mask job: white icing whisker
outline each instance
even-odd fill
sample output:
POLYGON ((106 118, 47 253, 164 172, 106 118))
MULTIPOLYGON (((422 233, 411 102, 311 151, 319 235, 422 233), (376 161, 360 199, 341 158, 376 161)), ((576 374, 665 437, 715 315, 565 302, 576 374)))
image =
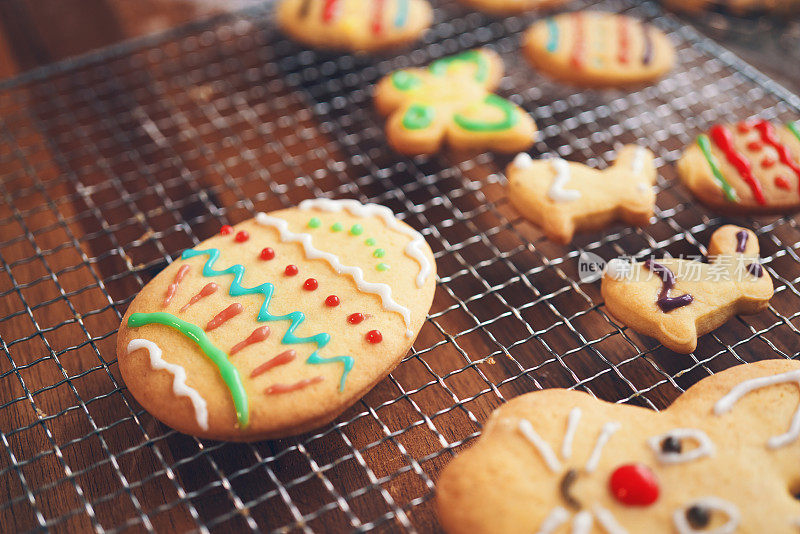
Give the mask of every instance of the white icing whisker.
POLYGON ((550 446, 534 429, 529 420, 525 419, 521 419, 518 425, 518 429, 522 434, 538 451, 551 471, 558 473, 561 469, 561 464, 550 446))
POLYGON ((592 473, 597 468, 602 452, 602 450, 613 434, 619 430, 621 426, 621 424, 617 422, 609 422, 604 424, 601 431, 594 448, 586 465, 585 469, 588 473, 592 473))
POLYGON ((592 516, 590 512, 585 509, 574 516, 572 526, 572 534, 588 534, 592 531, 593 521, 592 516))
POLYGON ((597 521, 607 534, 628 534, 626 529, 618 522, 611 511, 598 505, 594 505, 593 511, 597 521))
POLYGON ((558 506, 551 511, 542 523, 536 534, 551 534, 569 519, 569 513, 565 508, 558 506))
POLYGON ((548 191, 548 195, 554 202, 571 202, 581 198, 581 193, 576 190, 565 189, 564 187, 570 179, 570 171, 568 162, 559 158, 550 159, 550 163, 556 174, 548 191))
POLYGON ((368 282, 364 279, 363 272, 360 267, 343 265, 335 254, 322 251, 313 246, 311 234, 305 233, 295 233, 288 229, 288 221, 262 213, 256 213, 256 220, 259 224, 276 228, 280 234, 281 242, 298 242, 303 246, 307 259, 322 259, 329 263, 338 274, 346 274, 352 277, 360 291, 377 295, 381 298, 382 304, 384 309, 400 314, 403 318, 406 328, 406 336, 410 338, 413 334, 411 327, 411 314, 409 309, 397 303, 391 296, 391 288, 387 284, 368 282))
POLYGON ((425 241, 422 235, 415 230, 399 222, 394 213, 387 207, 375 204, 363 204, 355 200, 346 199, 342 200, 336 200, 324 198, 303 200, 299 205, 300 210, 306 210, 314 208, 329 212, 339 212, 345 209, 354 215, 360 217, 378 216, 391 229, 411 237, 412 241, 404 249, 405 254, 414 259, 420 265, 416 280, 417 287, 421 287, 425 282, 432 272, 431 263, 424 252, 423 245, 425 241))
POLYGON ((190 387, 186 383, 187 375, 185 369, 179 365, 167 362, 162 357, 162 350, 158 345, 151 341, 143 339, 132 339, 127 346, 127 352, 130 353, 136 350, 144 348, 148 351, 151 368, 155 370, 165 370, 174 375, 172 387, 175 396, 183 396, 188 397, 192 404, 195 412, 195 417, 199 427, 204 431, 208 431, 208 417, 207 404, 204 398, 200 395, 198 391, 190 387))
POLYGON ((572 444, 577 427, 581 417, 581 409, 575 406, 569 413, 567 426, 561 451, 563 459, 569 459, 572 451, 572 444))

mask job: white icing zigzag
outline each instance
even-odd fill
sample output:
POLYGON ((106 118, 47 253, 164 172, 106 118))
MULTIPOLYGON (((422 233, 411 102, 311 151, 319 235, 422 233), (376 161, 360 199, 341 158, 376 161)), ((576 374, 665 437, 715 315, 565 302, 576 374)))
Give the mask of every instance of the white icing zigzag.
POLYGON ((162 357, 162 351, 158 345, 151 341, 143 339, 134 339, 129 342, 127 349, 128 353, 144 348, 149 352, 150 365, 155 370, 165 370, 174 375, 173 384, 173 393, 177 396, 184 396, 188 397, 194 407, 196 420, 200 428, 205 431, 208 430, 208 419, 207 404, 204 398, 200 395, 198 391, 190 387, 186 383, 187 376, 185 370, 182 366, 166 362, 162 357))
POLYGON ((387 284, 368 282, 363 278, 363 272, 360 267, 343 265, 336 254, 322 251, 313 246, 311 234, 305 233, 295 233, 288 229, 288 221, 262 213, 256 213, 256 220, 259 224, 276 228, 279 232, 282 242, 298 242, 303 246, 307 259, 322 259, 329 263, 338 274, 346 274, 352 277, 360 291, 377 295, 381 298, 382 304, 384 309, 400 314, 403 318, 406 328, 406 336, 410 338, 413 334, 411 327, 411 315, 409 309, 398 304, 391 296, 391 288, 387 284))
POLYGON ((306 210, 315 208, 329 212, 339 212, 346 209, 355 216, 362 217, 378 216, 390 228, 411 237, 412 241, 405 247, 404 252, 418 262, 420 267, 416 280, 417 287, 422 286, 432 271, 431 263, 423 252, 422 246, 424 242, 424 238, 419 232, 401 224, 390 209, 376 204, 363 204, 355 200, 335 200, 324 198, 303 200, 299 205, 300 210, 306 210))

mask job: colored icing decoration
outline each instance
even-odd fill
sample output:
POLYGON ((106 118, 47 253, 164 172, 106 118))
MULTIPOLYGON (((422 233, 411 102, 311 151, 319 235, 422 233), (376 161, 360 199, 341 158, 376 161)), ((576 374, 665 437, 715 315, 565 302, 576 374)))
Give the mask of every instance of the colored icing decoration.
POLYGON ((604 447, 610 439, 613 434, 618 431, 621 426, 620 423, 611 421, 604 424, 603 426, 592 453, 585 467, 585 471, 588 473, 593 473, 597 467, 604 447))
POLYGON ((422 79, 417 75, 406 71, 400 70, 392 73, 391 78, 393 84, 398 90, 405 91, 409 91, 417 88, 423 84, 422 79))
POLYGON ((754 123, 753 126, 760 134, 763 142, 772 146, 777 151, 780 161, 794 172, 800 180, 800 164, 793 158, 789 148, 781 143, 778 138, 774 126, 767 121, 761 120, 754 123))
POLYGON ((380 343, 383 339, 382 334, 377 330, 371 330, 366 334, 366 338, 369 343, 375 344, 380 343))
POLYGON ((674 464, 694 461, 703 457, 711 457, 714 453, 714 445, 708 435, 702 430, 690 428, 676 428, 664 434, 649 438, 648 443, 655 454, 658 461, 663 464, 674 464), (682 445, 684 439, 689 439, 697 442, 695 446, 684 453, 682 445))
POLYGON ((168 286, 162 306, 163 307, 167 307, 172 299, 175 295, 180 284, 190 269, 190 265, 182 265, 179 269, 175 276, 173 282, 168 286))
POLYGON ((737 130, 741 133, 746 133, 750 131, 751 129, 751 125, 746 122, 739 122, 737 125, 737 130))
POLYGON ((373 256, 376 258, 380 258, 384 256, 385 254, 385 250, 381 248, 377 248, 373 253, 373 256))
POLYGON ((231 225, 222 225, 220 229, 220 234, 223 235, 228 235, 232 233, 233 229, 231 225))
POLYGON ((318 282, 315 278, 310 278, 305 281, 302 288, 308 291, 313 291, 317 289, 318 287, 318 282))
POLYGON ((688 514, 693 509, 702 509, 708 511, 715 511, 725 515, 728 519, 728 521, 714 530, 714 532, 722 534, 736 532, 741 520, 741 515, 737 507, 728 501, 715 497, 710 496, 694 500, 684 509, 676 510, 673 515, 673 522, 679 534, 697 534, 706 530, 697 530, 689 523, 688 514))
POLYGON ((629 19, 625 17, 617 17, 618 23, 619 43, 618 60, 620 63, 627 64, 629 60, 630 37, 629 32, 629 19))
POLYGON ((488 94, 484 99, 484 103, 499 110, 502 114, 502 118, 493 122, 471 118, 459 113, 454 114, 453 118, 456 123, 462 128, 469 131, 482 132, 491 132, 500 131, 512 128, 518 122, 519 118, 513 105, 507 100, 495 94, 488 94))
POLYGON ((416 261, 420 265, 416 280, 417 286, 421 287, 432 272, 431 263, 422 250, 424 239, 420 233, 413 229, 401 224, 390 209, 376 204, 362 204, 354 200, 313 199, 302 201, 299 206, 300 210, 315 209, 331 212, 337 212, 345 210, 358 217, 366 217, 375 216, 381 219, 391 229, 406 235, 412 238, 411 242, 404 248, 404 253, 416 261))
POLYGON ((790 122, 786 125, 790 132, 800 141, 800 121, 793 121, 795 122, 790 122))
POLYGON ((342 224, 338 222, 335 222, 331 227, 331 231, 336 232, 338 232, 342 230, 343 228, 342 224))
POLYGON ((334 19, 337 0, 324 0, 324 4, 322 14, 322 18, 324 22, 329 22, 334 19))
POLYGON ((787 179, 783 176, 780 176, 780 175, 775 177, 774 182, 778 188, 785 190, 790 190, 791 186, 787 179))
POLYGON ((340 304, 340 300, 338 296, 334 295, 330 295, 325 299, 325 304, 329 307, 336 307, 340 304))
POLYGON ((373 16, 371 28, 373 34, 378 35, 382 32, 383 20, 384 4, 385 0, 373 0, 373 16))
POLYGON ((241 286, 241 281, 244 275, 245 269, 242 265, 236 264, 218 272, 212 268, 220 255, 219 249, 211 249, 201 251, 190 249, 183 252, 182 258, 186 259, 200 255, 208 255, 209 257, 203 267, 203 276, 209 277, 227 275, 234 275, 228 291, 232 297, 253 294, 263 295, 264 300, 257 316, 257 321, 280 321, 287 320, 292 322, 281 340, 283 344, 291 344, 316 343, 317 349, 307 358, 306 363, 313 364, 342 363, 343 369, 340 381, 340 392, 344 389, 346 378, 355 363, 354 359, 349 356, 321 357, 318 353, 330 342, 330 334, 322 333, 307 337, 299 337, 294 334, 295 330, 305 321, 305 315, 299 311, 277 316, 273 315, 269 312, 269 306, 275 287, 270 283, 264 283, 256 287, 248 288, 241 286))
POLYGON ((570 179, 569 162, 559 158, 555 158, 550 160, 551 165, 556 174, 548 191, 548 195, 554 202, 571 202, 579 199, 581 195, 579 191, 564 189, 565 186, 570 179))
POLYGON ((574 28, 574 42, 570 60, 571 65, 577 69, 583 68, 585 49, 585 41, 584 18, 583 13, 579 12, 575 12, 572 17, 574 28))
POLYGON ((564 436, 564 440, 562 446, 562 456, 565 460, 570 458, 572 450, 572 445, 575 433, 582 414, 580 408, 574 407, 570 412, 566 431, 564 436))
POLYGON ((243 230, 238 232, 235 236, 235 241, 239 243, 241 243, 246 242, 249 238, 249 233, 243 230))
POLYGON ((577 479, 578 477, 578 472, 574 469, 569 469, 562 478, 560 485, 560 489, 561 495, 566 504, 572 508, 578 510, 582 508, 581 504, 571 493, 571 488, 577 479))
POLYGON ((675 297, 670 297, 669 292, 674 286, 676 282, 674 274, 669 268, 648 258, 644 263, 645 267, 656 274, 659 275, 662 281, 662 287, 656 302, 662 312, 666 313, 690 304, 694 300, 691 294, 685 294, 675 297))
POLYGON ((275 255, 275 253, 273 249, 269 247, 265 247, 267 248, 262 249, 259 258, 266 261, 274 259, 275 255))
POLYGON ((363 226, 359 224, 354 224, 351 228, 349 233, 354 236, 362 235, 363 231, 363 226))
POLYGON ((727 199, 732 202, 738 202, 739 200, 736 192, 722 174, 719 168, 715 158, 711 152, 710 141, 707 135, 702 134, 697 137, 697 143, 712 170, 715 180, 722 189, 727 199))
POLYGON ((254 369, 250 374, 250 378, 255 378, 277 366, 288 364, 296 358, 296 350, 289 349, 268 360, 254 369))
POLYGON ((384 263, 378 263, 380 264, 376 265, 376 270, 383 272, 389 269, 390 268, 388 264, 384 263))
POLYGON ((311 2, 313 0, 303 0, 303 1, 300 6, 299 11, 299 17, 301 18, 305 18, 309 14, 311 2))
POLYGON ((647 506, 653 504, 659 497, 659 485, 653 472, 643 464, 628 464, 619 467, 612 473, 609 484, 612 494, 620 503, 630 506, 647 506))
POLYGON ((196 295, 192 296, 190 300, 180 309, 180 312, 183 312, 191 306, 203 298, 209 296, 217 291, 218 287, 216 283, 211 282, 205 285, 196 295))
POLYGON ((363 314, 359 313, 354 313, 350 315, 349 315, 347 319, 347 321, 351 324, 360 324, 364 319, 365 318, 363 314))
MULTIPOLYGON (((785 383, 794 383, 800 386, 800 371, 789 371, 789 372, 747 380, 733 387, 730 392, 714 404, 714 414, 720 416, 730 411, 737 401, 749 393, 762 388, 785 383)), ((795 412, 788 431, 784 434, 772 437, 767 442, 767 448, 774 449, 785 446, 795 441, 800 435, 800 407, 795 412)))
POLYGON ((246 339, 233 346, 229 352, 229 355, 232 356, 246 347, 252 344, 266 340, 270 333, 270 328, 267 326, 262 326, 256 328, 246 339))
POLYGON ((239 303, 233 303, 227 307, 212 318, 207 324, 205 328, 206 331, 211 331, 221 326, 226 322, 242 312, 244 307, 239 303))
POLYGON ((523 169, 528 169, 533 165, 533 161, 529 154, 523 152, 516 155, 512 163, 516 168, 523 169))
POLYGON ((208 431, 208 417, 207 404, 204 398, 200 395, 198 391, 190 387, 186 383, 187 376, 185 370, 182 366, 170 363, 165 361, 162 356, 162 351, 160 347, 151 341, 143 339, 132 339, 127 346, 127 351, 129 354, 139 349, 146 349, 149 354, 150 365, 153 370, 166 370, 174 376, 172 386, 174 395, 178 397, 183 396, 187 397, 192 404, 195 414, 195 419, 199 427, 204 431, 208 431))
POLYGON ((408 15, 408 0, 398 0, 397 5, 397 10, 394 22, 394 26, 398 28, 402 28, 406 23, 408 15))
POLYGON ((322 376, 316 376, 311 378, 301 380, 293 384, 286 385, 284 384, 274 384, 268 387, 264 392, 266 394, 281 394, 296 391, 317 383, 322 382, 325 378, 322 376))
POLYGON ((763 269, 760 263, 756 262, 749 264, 747 270, 751 275, 759 278, 763 276, 763 269))
POLYGON ((287 265, 283 273, 287 276, 295 276, 299 271, 296 265, 287 265))
POLYGON ((374 238, 369 238, 365 240, 365 244, 368 246, 374 246, 376 242, 374 238))
POLYGON ((561 464, 550 446, 534 429, 530 421, 526 419, 520 419, 518 425, 518 429, 525 439, 538 450, 545 463, 552 472, 557 473, 561 471, 561 464))
POLYGON ((234 404, 239 425, 244 428, 249 424, 249 418, 248 399, 238 371, 230 362, 227 355, 210 341, 203 330, 199 326, 186 322, 171 314, 164 312, 155 312, 151 313, 132 313, 128 319, 128 327, 135 328, 151 324, 161 324, 177 331, 188 339, 194 342, 206 356, 214 363, 230 392, 234 404))
POLYGON ((650 27, 646 23, 640 22, 640 26, 642 30, 643 42, 643 49, 642 62, 644 65, 648 65, 652 62, 653 58, 653 52, 654 50, 650 27))
POLYGON ((760 142, 756 141, 752 141, 747 144, 747 148, 752 151, 759 151, 764 148, 763 147, 763 146, 760 142))
POLYGON ((736 252, 741 253, 745 251, 747 243, 749 236, 748 232, 744 230, 740 230, 735 234, 737 242, 736 252))
POLYGON ((317 228, 321 225, 321 221, 320 219, 316 217, 312 217, 309 221, 308 223, 308 227, 311 228, 317 228))
POLYGON ((774 166, 776 162, 776 160, 772 158, 768 157, 764 157, 761 161, 760 163, 762 168, 770 168, 774 166))
POLYGON ((757 202, 763 206, 766 202, 761 185, 756 179, 752 172, 751 166, 748 160, 735 148, 732 133, 725 127, 721 125, 715 125, 709 131, 710 138, 724 154, 729 163, 735 167, 743 179, 749 186, 757 202))
POLYGON ((409 130, 417 130, 424 129, 432 124, 435 116, 435 109, 431 106, 414 102, 407 110, 403 117, 402 122, 403 127, 409 130))
POLYGON ((555 20, 550 16, 546 21, 548 32, 548 38, 546 46, 546 50, 551 53, 555 52, 558 48, 559 35, 559 31, 558 26, 555 20))
POLYGON ((446 75, 448 67, 453 64, 464 62, 473 64, 477 67, 473 78, 479 82, 484 82, 488 76, 488 63, 485 57, 476 50, 470 50, 461 53, 436 60, 429 67, 429 71, 435 75, 440 76, 446 75))

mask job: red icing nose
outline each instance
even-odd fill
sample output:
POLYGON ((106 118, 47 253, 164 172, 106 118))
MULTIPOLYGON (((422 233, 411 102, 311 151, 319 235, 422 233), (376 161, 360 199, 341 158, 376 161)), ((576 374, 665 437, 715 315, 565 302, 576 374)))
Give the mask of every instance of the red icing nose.
POLYGON ((627 464, 619 467, 612 472, 609 482, 610 489, 615 498, 622 504, 633 506, 647 506, 653 504, 659 496, 659 489, 658 482, 653 472, 646 466, 642 464, 627 464))

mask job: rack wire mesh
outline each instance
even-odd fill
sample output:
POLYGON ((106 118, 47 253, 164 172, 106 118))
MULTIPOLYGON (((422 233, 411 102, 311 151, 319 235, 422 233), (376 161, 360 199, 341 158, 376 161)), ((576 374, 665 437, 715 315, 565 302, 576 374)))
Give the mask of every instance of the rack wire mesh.
POLYGON ((736 319, 702 339, 693 355, 677 355, 621 326, 608 315, 596 284, 578 279, 578 254, 588 250, 607 259, 623 254, 701 254, 712 230, 726 221, 694 203, 677 183, 673 164, 685 144, 713 122, 742 120, 755 111, 768 120, 797 118, 800 98, 649 3, 583 0, 573 5, 629 13, 650 20, 669 33, 678 48, 679 65, 669 77, 637 91, 576 91, 536 75, 519 57, 519 36, 534 16, 489 19, 450 1, 436 2, 435 24, 419 46, 407 54, 372 58, 307 51, 278 34, 268 7, 224 17, 43 69, 2 84, 0 99, 0 331, 0 482, 3 488, 0 517, 4 530, 116 531, 436 531, 432 501, 437 472, 477 434, 490 411, 512 397, 538 388, 577 387, 607 400, 663 408, 698 379, 735 364, 767 358, 796 358, 800 352, 799 231, 795 217, 741 219, 759 234, 765 267, 777 285, 769 311, 736 319), (159 424, 136 404, 119 377, 113 340, 121 315, 137 291, 182 250, 213 234, 219 227, 314 196, 350 197, 387 205, 426 236, 437 258, 439 279, 433 308, 413 349, 393 373, 334 423, 298 438, 249 444, 211 443, 182 435, 159 424), (480 45, 490 45, 506 59, 507 74, 498 90, 531 112, 542 130, 533 154, 549 153, 605 168, 621 143, 640 142, 656 152, 659 177, 656 221, 649 227, 580 235, 569 249, 551 243, 513 210, 505 196, 502 171, 509 158, 483 154, 404 158, 387 150, 381 122, 370 106, 371 87, 385 73, 480 45))

